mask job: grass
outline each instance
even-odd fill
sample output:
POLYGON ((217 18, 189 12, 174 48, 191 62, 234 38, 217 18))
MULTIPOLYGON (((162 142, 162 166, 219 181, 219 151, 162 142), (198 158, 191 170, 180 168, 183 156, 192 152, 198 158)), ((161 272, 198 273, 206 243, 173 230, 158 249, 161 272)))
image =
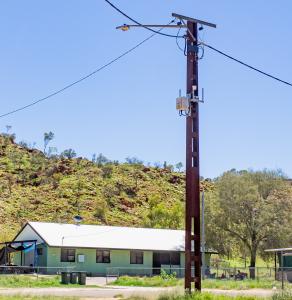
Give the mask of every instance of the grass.
POLYGON ((118 278, 113 282, 109 284, 111 285, 124 286, 130 286, 151 287, 167 287, 180 285, 183 283, 181 279, 173 278, 169 278, 165 279, 160 276, 146 277, 136 277, 126 276, 122 276, 118 278))
MULTIPOLYGON (((81 286, 78 284, 70 284, 66 285, 61 283, 61 279, 60 276, 56 275, 52 275, 40 276, 39 277, 31 275, 0 275, 0 287, 3 288, 9 288, 30 287, 73 287, 71 288, 78 287, 88 287, 90 286, 81 286)), ((92 286, 89 287, 96 287, 98 286, 92 285, 92 286)))
MULTIPOLYGON (((208 293, 193 293, 195 294, 187 295, 167 294, 161 295, 156 299, 159 300, 259 300, 259 298, 251 296, 236 296, 216 295, 208 293)), ((147 298, 136 296, 132 296, 134 297, 127 298, 126 300, 147 300, 147 298)), ((287 300, 285 299, 276 299, 279 300, 287 300)))
POLYGON ((77 300, 80 298, 72 297, 66 297, 48 296, 35 296, 17 295, 12 295, 14 296, 6 295, 2 295, 1 297, 0 295, 0 300, 5 300, 3 299, 10 300, 77 300))
POLYGON ((4 287, 8 288, 13 287, 56 287, 61 286, 60 280, 60 276, 52 276, 38 277, 30 275, 1 275, 0 278, 0 287, 4 287))
MULTIPOLYGON (((275 287, 280 290, 281 283, 276 281, 267 279, 257 280, 246 279, 241 281, 229 280, 206 279, 202 281, 202 287, 210 289, 217 289, 232 290, 230 289, 239 290, 243 290, 259 288, 260 289, 271 289, 275 287)), ((109 285, 124 286, 129 286, 152 287, 159 287, 182 286, 183 284, 183 279, 171 278, 164 279, 160 276, 146 277, 139 277, 121 276, 109 285)), ((285 283, 285 287, 292 288, 292 284, 285 283)))
MULTIPOLYGON (((218 295, 202 292, 204 293, 194 293, 190 295, 167 294, 161 295, 156 299, 159 300, 256 300, 263 299, 268 300, 266 299, 275 300, 291 300, 292 298, 292 293, 287 292, 287 293, 276 294, 269 298, 262 298, 254 296, 236 296, 218 295)), ((136 296, 132 296, 134 297, 127 298, 126 300, 146 300, 147 298, 136 296)))
POLYGON ((202 282, 202 286, 203 288, 216 289, 221 289, 232 290, 230 289, 238 290, 242 290, 258 288, 265 289, 270 289, 274 287, 280 288, 281 283, 273 280, 265 279, 257 280, 247 279, 239 281, 240 280, 225 280, 211 279, 207 279, 203 281, 202 282))

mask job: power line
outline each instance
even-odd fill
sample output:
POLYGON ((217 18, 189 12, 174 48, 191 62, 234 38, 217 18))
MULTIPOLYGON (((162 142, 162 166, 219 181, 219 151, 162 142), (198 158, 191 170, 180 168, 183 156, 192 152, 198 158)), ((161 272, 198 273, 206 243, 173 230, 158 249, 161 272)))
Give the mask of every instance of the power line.
MULTIPOLYGON (((241 61, 241 60, 235 58, 207 44, 203 43, 200 44, 203 45, 216 52, 232 60, 245 66, 266 76, 283 83, 287 85, 292 86, 292 83, 288 82, 270 74, 250 65, 241 61)), ((179 36, 180 28, 177 34, 178 35, 171 35, 162 33, 158 31, 156 31, 142 24, 125 13, 108 0, 104 0, 106 2, 118 12, 133 22, 147 30, 169 37, 173 37, 176 38, 176 43, 178 47, 182 50, 177 41, 178 37, 183 38, 185 37, 183 36, 179 36)))
MULTIPOLYGON (((183 38, 183 36, 172 35, 168 34, 162 33, 158 30, 158 31, 152 29, 142 24, 128 15, 108 0, 105 0, 108 4, 118 12, 136 24, 148 30, 157 34, 158 34, 169 37, 176 38, 183 38)), ((175 20, 171 21, 174 22, 174 21, 175 20)))
MULTIPOLYGON (((75 85, 85 80, 94 75, 100 71, 108 67, 112 64, 128 54, 149 40, 158 33, 154 33, 148 37, 140 42, 135 46, 131 48, 117 57, 95 70, 81 78, 75 81, 56 91, 48 95, 47 96, 37 100, 26 105, 13 110, 8 112, 1 115, 0 114, 0 118, 2 118, 15 113, 26 109, 46 100, 60 93, 61 93, 75 85)), ((159 29, 162 30, 163 28, 159 29)))
POLYGON ((234 61, 255 71, 273 79, 280 82, 290 86, 292 86, 292 83, 286 81, 279 78, 275 76, 265 72, 246 63, 225 53, 207 44, 203 43, 201 44, 216 52, 234 61))

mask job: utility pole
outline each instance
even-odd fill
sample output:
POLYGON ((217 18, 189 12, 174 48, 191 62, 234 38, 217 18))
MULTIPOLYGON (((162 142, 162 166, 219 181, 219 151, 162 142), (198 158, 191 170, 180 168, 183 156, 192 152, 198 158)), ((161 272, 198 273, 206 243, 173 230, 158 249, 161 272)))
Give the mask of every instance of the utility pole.
MULTIPOLYGON (((189 113, 186 119, 186 204, 185 227, 186 234, 185 235, 185 289, 191 291, 193 281, 195 284, 195 289, 201 291, 201 266, 200 243, 200 184, 199 161, 199 106, 197 101, 190 101, 189 109, 189 113)), ((193 96, 198 97, 198 73, 197 48, 197 23, 187 21, 187 84, 186 91, 189 98, 193 96)))
POLYGON ((176 104, 177 108, 180 112, 180 115, 186 115, 186 194, 185 217, 185 289, 187 293, 192 293, 192 282, 196 291, 201 291, 201 256, 200 233, 200 184, 199 161, 199 102, 203 102, 199 100, 198 79, 198 24, 216 28, 215 24, 173 13, 172 16, 176 18, 180 21, 177 25, 145 25, 139 24, 129 25, 125 24, 116 28, 125 31, 133 27, 145 27, 149 28, 153 27, 186 28, 187 30, 186 36, 187 68, 186 97, 179 97, 176 104))
POLYGON ((205 253, 206 250, 205 245, 205 197, 204 190, 203 188, 202 195, 202 220, 201 224, 202 224, 201 242, 201 246, 202 250, 201 249, 202 257, 202 278, 204 281, 205 277, 206 268, 205 253))
POLYGON ((177 99, 177 107, 181 105, 182 109, 185 103, 188 108, 186 115, 186 186, 185 231, 185 289, 188 293, 192 291, 192 282, 196 291, 201 291, 201 266, 202 258, 201 253, 200 199, 199 145, 199 103, 204 101, 199 99, 198 60, 198 24, 216 28, 215 24, 210 23, 180 15, 174 14, 171 15, 179 19, 187 28, 187 35, 186 39, 187 47, 187 75, 186 98, 182 97, 177 99))

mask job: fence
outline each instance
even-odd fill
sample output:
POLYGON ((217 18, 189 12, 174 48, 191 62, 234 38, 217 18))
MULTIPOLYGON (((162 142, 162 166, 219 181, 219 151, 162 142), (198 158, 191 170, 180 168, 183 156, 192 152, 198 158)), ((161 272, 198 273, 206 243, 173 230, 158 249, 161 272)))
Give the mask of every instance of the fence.
POLYGON ((243 279, 247 278, 256 279, 261 279, 282 280, 282 274, 285 280, 292 281, 292 267, 285 267, 283 268, 279 267, 275 269, 274 267, 231 267, 233 268, 227 267, 218 267, 216 268, 212 267, 210 268, 205 268, 205 276, 203 276, 207 278, 228 279, 243 279))
POLYGON ((182 268, 175 266, 163 266, 165 267, 157 268, 152 268, 130 267, 111 267, 107 268, 106 273, 106 277, 110 277, 131 276, 145 276, 152 277, 150 276, 160 275, 162 271, 169 275, 171 274, 175 276, 176 277, 180 278, 184 277, 184 268, 182 268))
POLYGON ((44 274, 61 274, 61 272, 66 271, 70 271, 74 270, 75 266, 61 267, 46 267, 40 266, 36 267, 30 266, 22 266, 4 265, 0 265, 0 274, 16 274, 14 275, 21 274, 31 274, 35 275, 44 274))
MULTIPOLYGON (((292 282, 292 268, 283 268, 263 267, 248 268, 240 267, 218 267, 216 268, 212 267, 210 268, 208 267, 202 270, 202 279, 239 280, 250 279, 263 280, 267 280, 272 281, 276 280, 281 281, 281 280, 285 281, 292 282)), ((128 276, 151 276, 160 275, 163 269, 165 273, 174 275, 178 278, 183 278, 185 269, 175 266, 163 266, 160 268, 152 268, 130 267, 111 267, 107 268, 106 277, 118 277, 127 275, 128 276)), ((194 268, 192 272, 194 275, 194 268)))

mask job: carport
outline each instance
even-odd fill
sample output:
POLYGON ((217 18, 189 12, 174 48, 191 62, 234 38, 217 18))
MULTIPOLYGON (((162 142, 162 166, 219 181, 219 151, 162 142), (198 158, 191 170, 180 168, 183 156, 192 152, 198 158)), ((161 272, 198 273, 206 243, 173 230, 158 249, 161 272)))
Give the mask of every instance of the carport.
POLYGON ((0 250, 0 272, 6 272, 10 268, 12 272, 14 267, 20 267, 24 266, 35 267, 37 263, 37 255, 36 246, 37 240, 24 240, 20 241, 8 241, 0 243, 0 247, 3 246, 0 250), (15 254, 18 254, 17 264, 15 264, 15 254))

